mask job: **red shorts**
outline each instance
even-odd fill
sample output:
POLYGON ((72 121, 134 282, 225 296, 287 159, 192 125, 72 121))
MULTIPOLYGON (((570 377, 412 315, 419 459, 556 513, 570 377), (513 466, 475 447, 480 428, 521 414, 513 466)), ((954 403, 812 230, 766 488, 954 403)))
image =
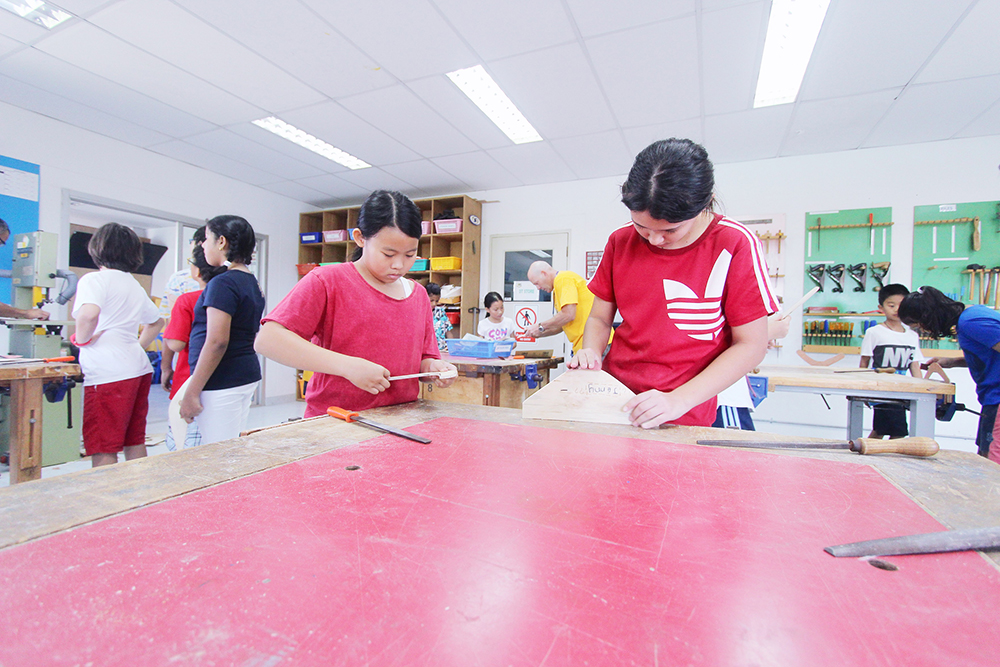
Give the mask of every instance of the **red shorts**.
POLYGON ((125 447, 145 444, 148 403, 152 372, 141 376, 120 381, 84 387, 84 398, 82 431, 85 451, 88 456, 98 453, 119 453, 125 447))

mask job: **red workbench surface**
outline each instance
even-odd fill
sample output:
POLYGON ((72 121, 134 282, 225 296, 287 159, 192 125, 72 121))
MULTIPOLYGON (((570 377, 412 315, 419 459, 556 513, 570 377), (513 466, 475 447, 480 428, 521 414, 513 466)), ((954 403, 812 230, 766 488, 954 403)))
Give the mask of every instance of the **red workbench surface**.
POLYGON ((943 529, 917 505, 869 466, 744 451, 626 439, 549 429, 446 418, 411 427, 434 441, 426 446, 387 435, 208 488, 0 552, 1 665, 316 665, 645 665, 922 666, 995 664, 1000 638, 1000 573, 976 553, 890 557, 900 570, 882 571, 859 559, 835 559, 822 551, 827 545, 943 529))

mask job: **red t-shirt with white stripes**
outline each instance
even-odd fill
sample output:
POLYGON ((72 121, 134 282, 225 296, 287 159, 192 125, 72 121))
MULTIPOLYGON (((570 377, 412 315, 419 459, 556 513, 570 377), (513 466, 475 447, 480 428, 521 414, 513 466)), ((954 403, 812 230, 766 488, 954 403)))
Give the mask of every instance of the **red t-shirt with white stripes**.
MULTIPOLYGON (((600 264, 588 287, 599 298, 615 304, 622 318, 603 368, 638 394, 651 389, 669 392, 697 375, 731 344, 731 327, 744 325, 777 311, 777 303, 769 284, 767 268, 759 242, 745 226, 717 214, 703 234, 691 245, 678 249, 662 249, 651 246, 630 224, 615 231, 609 238, 600 264)), ((712 398, 671 423, 708 426, 715 420, 716 400, 712 398)))

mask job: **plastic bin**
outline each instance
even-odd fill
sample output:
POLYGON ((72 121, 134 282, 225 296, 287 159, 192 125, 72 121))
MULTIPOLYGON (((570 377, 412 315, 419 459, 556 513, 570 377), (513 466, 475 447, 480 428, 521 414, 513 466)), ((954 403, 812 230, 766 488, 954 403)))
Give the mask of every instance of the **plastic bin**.
POLYGON ((462 266, 462 259, 459 257, 437 257, 430 260, 431 269, 437 271, 460 270, 462 266))
POLYGON ((417 258, 412 266, 411 271, 425 271, 429 270, 429 260, 424 258, 417 258))
POLYGON ((510 356, 514 348, 515 342, 511 340, 503 341, 483 341, 456 339, 446 339, 449 355, 478 358, 493 358, 510 356))
POLYGON ((443 219, 434 221, 435 232, 439 234, 462 232, 463 219, 459 218, 457 219, 443 219))
POLYGON ((432 221, 422 221, 421 225, 422 229, 422 235, 427 235, 431 234, 432 221))
POLYGON ((324 242, 330 243, 332 242, 347 241, 347 230, 330 230, 323 232, 324 242))
POLYGON ((296 264, 300 276, 304 276, 314 269, 320 265, 316 263, 305 263, 303 264, 296 264))
POLYGON ((309 232, 305 233, 300 233, 300 243, 304 244, 317 243, 322 242, 322 236, 321 232, 309 232))

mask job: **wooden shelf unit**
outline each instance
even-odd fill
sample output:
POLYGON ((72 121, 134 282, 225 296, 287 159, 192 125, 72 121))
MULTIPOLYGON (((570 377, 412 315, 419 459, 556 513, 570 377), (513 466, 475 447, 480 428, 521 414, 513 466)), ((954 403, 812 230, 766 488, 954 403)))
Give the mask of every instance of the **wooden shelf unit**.
MULTIPOLYGON (((457 338, 476 331, 477 318, 475 309, 479 306, 479 294, 481 239, 481 226, 471 224, 470 215, 482 219, 482 203, 466 195, 457 195, 413 200, 421 211, 423 220, 431 223, 431 233, 421 237, 418 254, 421 258, 459 257, 463 260, 461 270, 409 272, 406 276, 424 285, 431 281, 441 285, 460 285, 462 289, 460 308, 461 317, 457 332, 457 338), (433 217, 451 208, 455 217, 463 219, 462 232, 434 234, 433 217)), ((349 230, 356 227, 361 206, 301 213, 299 219, 299 233, 349 230)), ((350 261, 356 247, 353 240, 299 244, 298 264, 314 263, 318 264, 350 261)))

